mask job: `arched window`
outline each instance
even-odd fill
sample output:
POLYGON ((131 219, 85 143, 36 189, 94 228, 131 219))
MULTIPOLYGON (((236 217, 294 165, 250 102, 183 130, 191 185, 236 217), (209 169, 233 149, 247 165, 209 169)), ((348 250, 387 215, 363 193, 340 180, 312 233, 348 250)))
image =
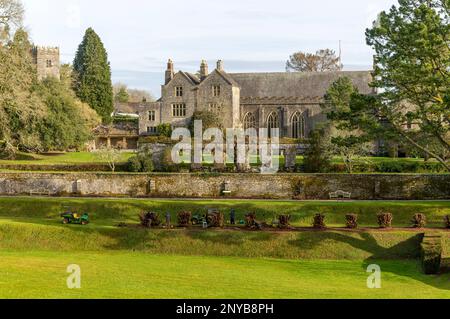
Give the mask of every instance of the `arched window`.
POLYGON ((297 112, 293 115, 291 124, 292 130, 292 138, 305 138, 306 124, 305 118, 304 114, 300 114, 297 112))
POLYGON ((272 136, 272 129, 276 129, 279 128, 279 117, 277 113, 276 112, 272 112, 269 116, 267 122, 268 133, 268 137, 271 138, 272 136))
POLYGON ((250 112, 246 114, 244 118, 244 129, 246 130, 250 128, 256 128, 256 119, 252 112, 251 114, 250 112))

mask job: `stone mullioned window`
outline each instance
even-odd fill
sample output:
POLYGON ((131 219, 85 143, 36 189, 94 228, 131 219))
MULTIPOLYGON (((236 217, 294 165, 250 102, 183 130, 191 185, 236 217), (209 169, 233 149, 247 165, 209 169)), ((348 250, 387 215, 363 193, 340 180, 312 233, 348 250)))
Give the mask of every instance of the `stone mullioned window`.
POLYGON ((174 103, 176 104, 172 104, 172 116, 175 117, 186 117, 187 112, 186 105, 187 104, 181 103, 174 103))

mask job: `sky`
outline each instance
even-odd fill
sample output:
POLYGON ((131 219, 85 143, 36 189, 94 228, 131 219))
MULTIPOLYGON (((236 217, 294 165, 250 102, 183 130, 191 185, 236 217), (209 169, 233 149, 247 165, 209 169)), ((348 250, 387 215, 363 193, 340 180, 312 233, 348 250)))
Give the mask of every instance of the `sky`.
POLYGON ((91 26, 100 36, 108 52, 114 82, 122 82, 130 87, 149 90, 154 96, 159 97, 167 60, 173 59, 176 69, 191 72, 199 70, 201 60, 206 58, 212 71, 217 60, 223 60, 226 72, 283 72, 289 55, 298 51, 314 52, 323 48, 330 48, 338 52, 341 41, 343 63, 346 70, 366 70, 371 68, 373 52, 365 43, 365 29, 370 26, 380 12, 397 3, 395 0, 194 0, 23 0, 26 9, 25 24, 35 45, 60 46, 62 63, 71 62, 86 29, 91 26))

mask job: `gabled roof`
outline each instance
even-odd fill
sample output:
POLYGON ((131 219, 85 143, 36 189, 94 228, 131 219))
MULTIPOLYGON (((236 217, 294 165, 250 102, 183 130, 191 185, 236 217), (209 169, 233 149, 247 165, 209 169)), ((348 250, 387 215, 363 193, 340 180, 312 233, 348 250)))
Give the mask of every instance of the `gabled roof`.
POLYGON ((186 78, 192 85, 198 85, 200 82, 200 80, 194 75, 190 73, 182 71, 179 71, 175 76, 178 74, 180 74, 186 78))
POLYGON ((350 78, 354 84, 362 94, 372 94, 373 90, 369 85, 372 80, 371 71, 341 71, 339 72, 307 72, 259 73, 231 73, 226 74, 233 79, 241 89, 240 93, 242 98, 255 97, 297 97, 301 98, 312 97, 323 97, 331 84, 339 78, 345 76, 350 78))
POLYGON ((219 74, 225 81, 231 85, 235 86, 239 86, 239 84, 234 80, 232 76, 231 76, 227 73, 225 71, 221 71, 221 70, 216 69, 212 72, 214 73, 215 72, 219 74))

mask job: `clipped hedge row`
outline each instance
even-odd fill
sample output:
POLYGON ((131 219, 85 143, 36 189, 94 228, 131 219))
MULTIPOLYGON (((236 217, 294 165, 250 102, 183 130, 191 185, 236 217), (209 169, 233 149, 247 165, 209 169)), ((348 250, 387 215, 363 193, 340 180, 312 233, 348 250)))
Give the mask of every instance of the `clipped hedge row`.
MULTIPOLYGON (((355 164, 354 168, 354 172, 369 173, 421 173, 425 172, 430 173, 442 173, 446 171, 440 163, 432 162, 404 162, 392 160, 378 163, 361 163, 355 164)), ((339 163, 333 165, 331 171, 341 173, 346 172, 346 168, 344 164, 339 163)))
POLYGON ((442 239, 440 235, 429 235, 425 234, 423 240, 421 244, 421 254, 422 266, 425 274, 438 274, 440 270, 442 257, 442 239))

